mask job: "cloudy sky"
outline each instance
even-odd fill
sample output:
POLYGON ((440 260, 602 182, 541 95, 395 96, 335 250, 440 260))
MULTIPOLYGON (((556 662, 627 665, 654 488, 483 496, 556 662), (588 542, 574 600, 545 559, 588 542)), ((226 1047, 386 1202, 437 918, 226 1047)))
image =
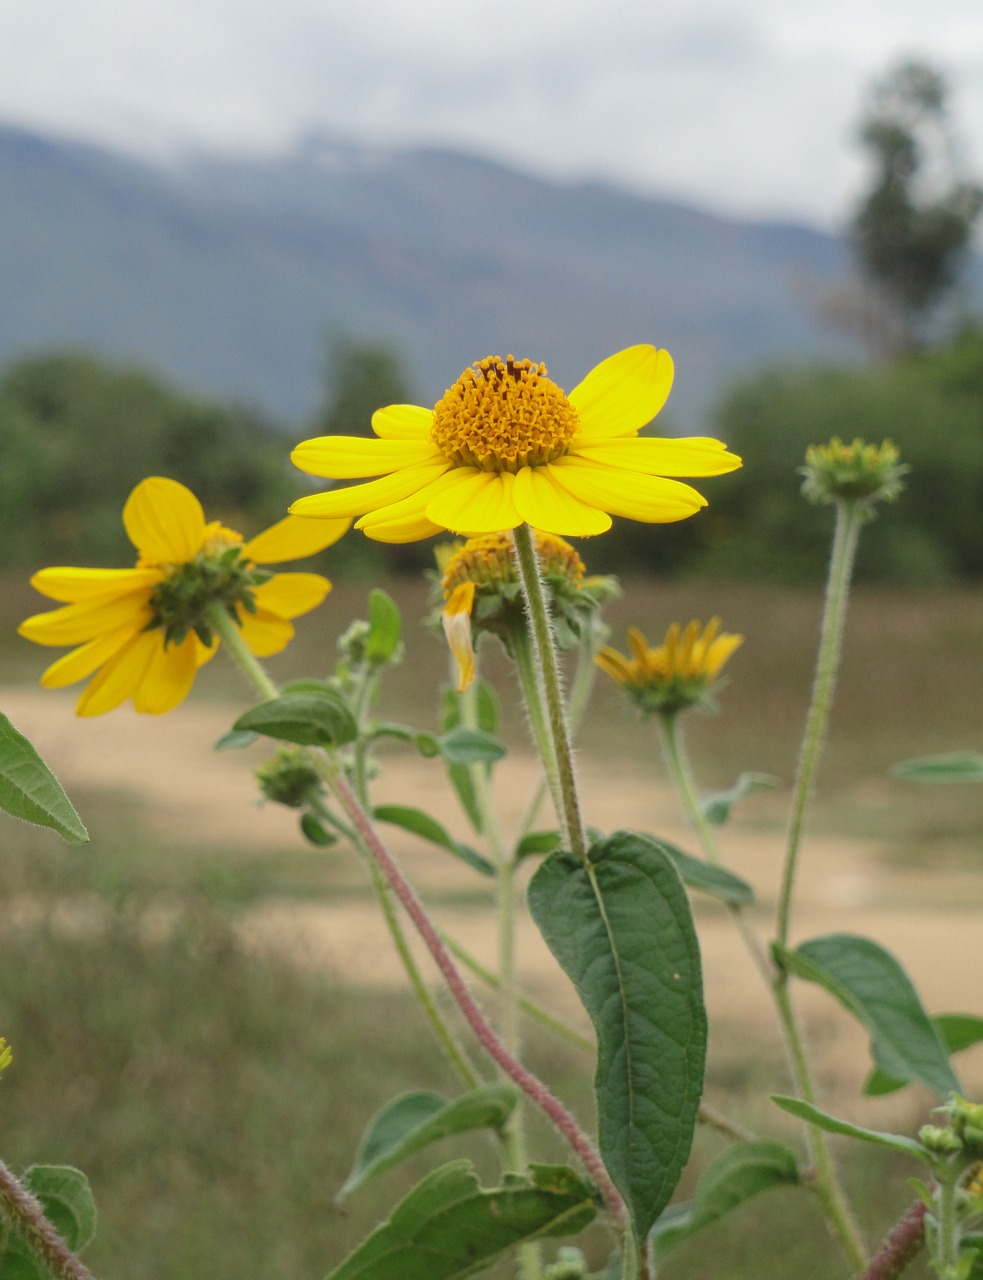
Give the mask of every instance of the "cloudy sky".
POLYGON ((803 218, 831 227, 844 217, 861 181, 862 163, 852 139, 865 86, 894 61, 912 55, 931 61, 947 74, 965 161, 977 175, 983 168, 983 0, 617 0, 500 0, 494 5, 461 0, 19 0, 0 0, 0 119, 158 154, 189 145, 254 150, 284 148, 305 131, 323 129, 383 145, 433 143, 469 148, 551 176, 612 178, 636 189, 742 215, 803 218))

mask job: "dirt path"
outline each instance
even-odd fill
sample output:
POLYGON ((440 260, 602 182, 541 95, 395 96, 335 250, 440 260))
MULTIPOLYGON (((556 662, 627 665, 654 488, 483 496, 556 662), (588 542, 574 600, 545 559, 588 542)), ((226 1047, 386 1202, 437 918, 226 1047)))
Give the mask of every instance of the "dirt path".
MULTIPOLYGON (((254 849, 295 845, 295 815, 273 806, 256 807, 249 770, 259 757, 250 752, 214 753, 211 745, 229 726, 227 709, 197 702, 163 718, 139 717, 126 708, 92 721, 75 719, 71 695, 0 688, 0 704, 16 726, 30 737, 69 789, 103 788, 132 793, 142 801, 147 822, 171 836, 193 831, 196 842, 254 849)), ((805 844, 795 937, 842 931, 870 936, 891 950, 905 965, 930 1010, 980 1011, 983 963, 983 877, 952 871, 933 875, 891 867, 874 842, 814 837, 805 844)), ((372 903, 346 897, 339 905, 273 902, 252 912, 242 926, 251 944, 273 955, 327 969, 364 983, 385 985, 400 981, 399 967, 372 903)), ((769 995, 737 940, 731 920, 713 903, 697 903, 711 1017, 720 1028, 756 1037, 771 1025, 769 995)), ((599 829, 634 828, 653 831, 687 849, 693 846, 667 789, 643 771, 611 777, 589 760, 582 768, 586 813, 599 829)), ((770 927, 768 912, 777 894, 782 844, 779 797, 752 798, 723 836, 729 866, 756 886, 762 937, 770 927)), ((376 789, 379 803, 411 803, 428 809, 464 838, 465 832, 446 793, 441 773, 431 762, 395 754, 376 789)), ((474 889, 474 874, 400 832, 391 841, 420 890, 474 889)), ((580 1016, 574 999, 533 926, 523 919, 519 936, 519 959, 524 981, 580 1016)), ((442 904, 436 911, 440 924, 486 963, 494 963, 495 927, 490 911, 442 904)), ((507 831, 526 809, 535 773, 532 758, 510 757, 497 768, 496 783, 507 831)), ((827 995, 805 988, 801 1003, 812 1020, 839 1024, 827 995)), ((862 1034, 836 1030, 845 1064, 863 1044, 862 1034)), ((830 1046, 828 1069, 842 1056, 830 1046)))

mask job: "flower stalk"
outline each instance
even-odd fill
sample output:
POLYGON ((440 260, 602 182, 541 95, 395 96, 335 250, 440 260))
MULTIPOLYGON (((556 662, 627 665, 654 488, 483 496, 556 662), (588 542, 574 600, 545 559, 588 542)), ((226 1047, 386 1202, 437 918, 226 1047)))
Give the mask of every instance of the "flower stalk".
POLYGON ((56 1280, 93 1280, 92 1274, 68 1247, 46 1216, 40 1203, 20 1182, 4 1162, 0 1160, 0 1209, 33 1253, 53 1275, 56 1280))
MULTIPOLYGON (((557 775, 550 778, 557 814, 562 826, 567 848, 586 861, 587 841, 582 819, 570 737, 563 700, 559 665, 553 640, 547 602, 540 575, 532 533, 528 525, 523 524, 513 530, 515 552, 528 613, 533 658, 538 672, 557 775)), ((548 777, 550 773, 549 761, 544 759, 548 777)))

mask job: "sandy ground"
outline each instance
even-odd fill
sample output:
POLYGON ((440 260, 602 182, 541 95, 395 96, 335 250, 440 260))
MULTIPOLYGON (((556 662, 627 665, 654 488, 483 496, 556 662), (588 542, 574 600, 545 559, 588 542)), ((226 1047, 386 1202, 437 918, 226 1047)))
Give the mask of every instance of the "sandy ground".
MULTIPOLYGON (((68 788, 106 788, 140 797, 148 823, 168 834, 250 850, 296 846, 295 815, 273 806, 256 807, 249 770, 258 758, 248 752, 213 753, 212 744, 229 726, 225 708, 195 703, 165 718, 139 717, 126 708, 92 721, 74 718, 72 696, 15 688, 0 690, 0 706, 39 749, 68 788)), ((983 1009, 983 877, 953 870, 934 875, 892 867, 875 844, 848 839, 808 838, 804 844, 795 934, 798 940, 840 930, 872 937, 901 959, 930 1011, 983 1009)), ((337 904, 272 902, 246 916, 241 927, 249 943, 278 958, 307 964, 371 985, 401 982, 399 967, 373 903, 347 896, 337 904)), ((732 921, 716 904, 696 902, 711 1021, 718 1033, 743 1044, 772 1040, 770 997, 736 936, 732 921)), ((693 837, 680 822, 669 790, 642 772, 612 776, 588 761, 581 772, 589 824, 604 830, 631 828, 651 831, 688 849, 693 837)), ((753 798, 721 837, 729 867, 753 883, 760 901, 754 919, 766 939, 779 880, 782 842, 776 797, 753 798)), ((431 762, 394 754, 376 790, 376 803, 404 803, 427 808, 464 837, 439 769, 431 762)), ((866 1068, 863 1033, 840 1015, 827 994, 799 983, 797 999, 825 1045, 825 1072, 862 1078, 866 1068)), ((421 892, 475 889, 474 873, 391 827, 393 848, 421 892)), ((522 982, 579 1018, 582 1012, 534 927, 521 917, 518 949, 522 982)), ((483 962, 493 964, 496 925, 490 912, 471 906, 439 905, 438 922, 483 962)), ((533 759, 513 756, 497 767, 496 784, 506 832, 525 810, 536 777, 533 759)), ((964 1058, 970 1073, 983 1082, 983 1063, 978 1048, 964 1058)))

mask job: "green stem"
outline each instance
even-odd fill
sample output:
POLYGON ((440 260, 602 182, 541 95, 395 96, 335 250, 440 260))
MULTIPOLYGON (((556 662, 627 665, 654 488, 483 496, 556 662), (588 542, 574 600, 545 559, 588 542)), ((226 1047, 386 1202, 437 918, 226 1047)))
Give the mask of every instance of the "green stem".
POLYGON ((563 697, 559 665, 553 638, 548 606, 540 574, 532 532, 528 525, 524 524, 513 530, 513 541, 529 619, 532 647, 553 745, 556 767, 556 778, 552 781, 558 817, 564 830, 566 847, 586 861, 588 847, 580 811, 579 797, 563 697))
POLYGON ((936 1214, 935 1267, 940 1280, 959 1280, 959 1257, 961 1242, 961 1235, 957 1202, 958 1177, 953 1169, 944 1166, 936 1170, 937 1178, 935 1190, 936 1214))
MULTIPOLYGON (((368 868, 371 883, 409 983, 448 1061, 468 1087, 475 1088, 479 1080, 435 1003, 418 968, 396 914, 387 884, 375 862, 356 838, 354 842, 368 868)), ((258 660, 249 649, 237 624, 221 606, 213 603, 208 609, 208 618, 233 659, 248 680, 266 701, 279 697, 279 691, 258 660)), ((309 752, 312 763, 319 768, 318 757, 309 752)), ((360 700, 363 710, 366 703, 360 700)))
POLYGON ((808 712, 790 810, 784 870, 777 915, 777 939, 783 947, 788 942, 795 878, 806 812, 811 799, 817 770, 824 744, 840 658, 851 577, 859 536, 864 520, 865 508, 860 502, 840 499, 836 507, 836 522, 828 576, 820 641, 810 707, 808 712))
MULTIPOLYGON (((839 499, 836 508, 836 521, 830 561, 816 669, 791 803, 783 875, 777 913, 777 941, 782 948, 788 946, 795 880, 805 820, 825 739, 841 653, 850 584, 859 536, 865 517, 865 506, 856 500, 839 499)), ((814 1186, 831 1227, 854 1267, 861 1270, 867 1263, 866 1250, 834 1166, 825 1132, 815 1126, 807 1125, 807 1138, 816 1173, 814 1186)), ((801 1097, 815 1105, 817 1098, 810 1067, 788 991, 789 973, 782 967, 774 977, 773 990, 788 1049, 792 1071, 801 1097)))
MULTIPOLYGON (((659 715, 664 756, 673 785, 685 813, 696 833, 705 856, 709 862, 719 866, 723 865, 713 828, 699 802, 699 797, 684 737, 679 713, 668 712, 659 715)), ((740 933, 748 952, 768 986, 772 986, 775 975, 770 960, 740 907, 733 904, 727 904, 727 909, 740 933)))
MULTIPOLYGON (((806 1125, 806 1138, 815 1176, 812 1186, 823 1208, 827 1221, 854 1269, 861 1272, 867 1265, 867 1251, 835 1169, 824 1132, 814 1125, 806 1125)), ((773 984, 773 992, 797 1090, 802 1100, 817 1106, 817 1098, 804 1045, 792 1007, 784 973, 773 984)))

